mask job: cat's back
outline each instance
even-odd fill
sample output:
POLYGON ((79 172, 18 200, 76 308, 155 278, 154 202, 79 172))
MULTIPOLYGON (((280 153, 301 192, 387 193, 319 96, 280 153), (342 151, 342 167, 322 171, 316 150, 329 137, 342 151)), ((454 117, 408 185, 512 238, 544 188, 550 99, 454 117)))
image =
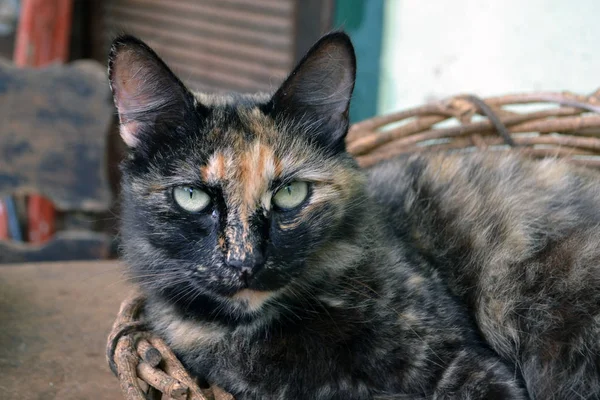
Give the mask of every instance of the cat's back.
POLYGON ((369 192, 400 241, 421 254, 444 276, 451 290, 462 298, 473 311, 474 317, 485 338, 499 354, 516 364, 523 373, 532 397, 541 399, 600 398, 600 172, 577 167, 562 161, 551 159, 533 161, 517 154, 476 152, 467 154, 412 155, 379 165, 369 171, 369 192))
MULTIPOLYGON (((447 233, 460 233, 472 248, 486 247, 488 253, 491 245, 501 245, 493 249, 504 252, 506 257, 517 258, 529 257, 551 241, 577 236, 583 241, 593 238, 596 232, 600 237, 600 171, 579 167, 557 159, 532 160, 518 153, 481 152, 459 154, 428 154, 404 156, 369 169, 368 191, 371 198, 380 206, 381 211, 399 234, 407 235, 418 241, 425 240, 430 236, 447 238, 447 233), (510 245, 510 250, 502 248, 510 245)), ((421 247, 428 244, 421 241, 421 247)))
POLYGON ((576 217, 585 216, 585 222, 596 224, 600 219, 600 213, 595 212, 600 208, 600 171, 579 167, 561 160, 550 158, 536 161, 518 153, 504 153, 488 151, 479 151, 471 153, 453 153, 420 154, 405 156, 377 165, 369 170, 369 190, 374 199, 387 207, 395 208, 402 205, 404 209, 415 207, 434 206, 436 199, 443 203, 442 208, 460 213, 471 212, 473 219, 477 217, 477 211, 492 211, 492 206, 497 206, 496 213, 534 217, 538 213, 537 206, 554 211, 562 210, 562 213, 547 215, 548 219, 561 224, 570 221, 581 227, 581 221, 576 217))

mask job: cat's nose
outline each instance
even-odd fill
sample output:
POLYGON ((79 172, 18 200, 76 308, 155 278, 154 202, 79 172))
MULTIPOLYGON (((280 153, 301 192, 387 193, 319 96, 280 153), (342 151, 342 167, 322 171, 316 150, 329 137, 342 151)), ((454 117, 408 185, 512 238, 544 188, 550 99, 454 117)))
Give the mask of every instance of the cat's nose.
POLYGON ((256 274, 264 264, 264 260, 262 256, 256 254, 256 256, 241 258, 233 258, 227 260, 227 265, 234 270, 238 271, 240 277, 243 281, 247 282, 249 278, 256 274))

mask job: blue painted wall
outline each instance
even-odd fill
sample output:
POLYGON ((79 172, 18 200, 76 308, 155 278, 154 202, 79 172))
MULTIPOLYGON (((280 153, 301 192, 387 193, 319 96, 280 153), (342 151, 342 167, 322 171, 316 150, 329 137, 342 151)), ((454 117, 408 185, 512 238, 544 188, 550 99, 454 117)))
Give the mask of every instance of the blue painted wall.
POLYGON ((338 0, 335 5, 334 24, 335 29, 344 29, 352 38, 357 53, 357 79, 350 111, 351 122, 359 121, 373 116, 377 114, 378 95, 383 24, 384 0, 338 0))

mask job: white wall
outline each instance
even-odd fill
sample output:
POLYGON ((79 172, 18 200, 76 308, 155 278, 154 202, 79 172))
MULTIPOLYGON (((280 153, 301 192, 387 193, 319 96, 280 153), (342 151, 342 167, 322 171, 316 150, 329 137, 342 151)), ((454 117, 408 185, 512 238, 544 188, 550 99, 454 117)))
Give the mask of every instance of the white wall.
POLYGON ((600 86, 600 0, 386 0, 378 113, 383 113, 420 104, 426 101, 464 92, 469 92, 484 96, 531 90, 566 90, 584 93, 592 92, 600 86))

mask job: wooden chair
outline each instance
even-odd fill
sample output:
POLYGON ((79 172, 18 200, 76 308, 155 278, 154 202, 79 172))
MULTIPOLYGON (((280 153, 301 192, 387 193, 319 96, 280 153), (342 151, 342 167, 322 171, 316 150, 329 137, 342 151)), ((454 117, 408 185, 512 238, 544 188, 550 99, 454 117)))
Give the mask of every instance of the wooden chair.
POLYGON ((84 215, 89 222, 106 214, 112 203, 113 196, 108 184, 107 173, 107 157, 108 135, 113 119, 113 108, 104 67, 93 61, 78 61, 68 65, 53 65, 42 69, 18 68, 5 59, 0 62, 0 197, 23 193, 41 194, 52 201, 59 215, 58 229, 50 241, 40 245, 31 245, 24 242, 0 241, 0 264, 29 261, 46 261, 107 258, 110 253, 112 239, 110 234, 93 230, 93 223, 71 223, 83 219, 77 216, 84 215))

